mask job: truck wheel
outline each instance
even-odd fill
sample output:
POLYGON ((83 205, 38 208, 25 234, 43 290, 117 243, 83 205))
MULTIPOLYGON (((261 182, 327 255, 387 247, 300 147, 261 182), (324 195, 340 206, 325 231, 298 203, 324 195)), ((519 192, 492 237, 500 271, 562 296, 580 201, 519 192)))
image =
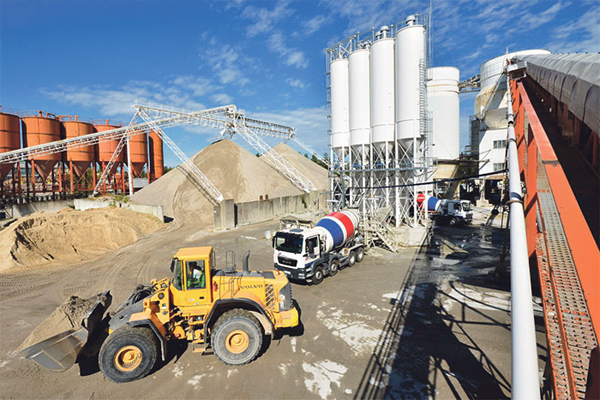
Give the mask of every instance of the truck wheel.
POLYGON ((150 328, 146 327, 133 327, 125 326, 110 334, 102 346, 99 353, 99 367, 105 376, 112 381, 119 383, 128 382, 143 378, 151 371, 155 364, 158 354, 158 341, 156 336, 150 328))
POLYGON ((223 314, 216 323, 213 330, 214 333, 211 341, 214 352, 221 361, 228 365, 241 365, 249 363, 256 358, 262 346, 263 334, 259 321, 247 311, 240 309, 234 309, 223 314))
POLYGON ((449 226, 456 226, 458 223, 458 219, 455 217, 451 218, 448 222, 449 226))
POLYGON ((324 269, 322 265, 319 265, 319 266, 315 268, 314 273, 312 280, 313 284, 316 285, 320 284, 323 281, 324 277, 324 269))
POLYGON ((335 259, 333 260, 332 260, 330 265, 329 268, 329 276, 334 276, 338 273, 340 264, 339 260, 335 259))
POLYGON ((354 266, 357 260, 356 258, 356 254, 354 251, 350 251, 349 255, 348 256, 348 266, 350 267, 354 266))
POLYGON ((364 251, 363 247, 359 247, 356 251, 356 262, 359 263, 363 261, 364 257, 364 251))

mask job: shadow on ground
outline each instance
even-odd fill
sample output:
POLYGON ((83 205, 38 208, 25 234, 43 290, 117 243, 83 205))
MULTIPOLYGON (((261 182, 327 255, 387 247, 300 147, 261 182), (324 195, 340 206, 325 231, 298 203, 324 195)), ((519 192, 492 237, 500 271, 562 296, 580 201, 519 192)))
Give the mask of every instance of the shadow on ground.
POLYGON ((503 238, 503 230, 488 223, 455 227, 431 227, 427 238, 415 256, 407 276, 400 289, 398 297, 392 300, 392 307, 383 332, 355 394, 356 399, 387 398, 443 398, 500 399, 510 397, 510 313, 508 304, 510 288, 509 278, 499 259, 503 244, 491 238, 503 238))

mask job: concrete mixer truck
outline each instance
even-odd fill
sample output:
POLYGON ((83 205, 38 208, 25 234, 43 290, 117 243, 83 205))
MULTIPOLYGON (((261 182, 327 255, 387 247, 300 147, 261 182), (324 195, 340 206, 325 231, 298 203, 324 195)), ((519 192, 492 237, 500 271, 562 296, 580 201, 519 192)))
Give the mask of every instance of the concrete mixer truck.
POLYGON ((277 231, 273 237, 274 257, 274 268, 285 273, 288 278, 292 280, 311 282, 316 285, 320 284, 325 276, 335 276, 341 267, 350 266, 363 260, 365 252, 365 246, 362 236, 357 233, 359 218, 358 214, 352 210, 332 213, 319 220, 314 228, 306 228, 298 227, 277 231))
MULTIPOLYGON (((471 203, 467 200, 453 200, 441 199, 431 196, 428 197, 426 202, 429 214, 432 218, 438 221, 442 224, 447 224, 452 226, 460 224, 466 224, 472 222, 473 218, 473 213, 471 203)), ((417 202, 420 207, 424 208, 425 195, 420 193, 417 198, 417 202)))

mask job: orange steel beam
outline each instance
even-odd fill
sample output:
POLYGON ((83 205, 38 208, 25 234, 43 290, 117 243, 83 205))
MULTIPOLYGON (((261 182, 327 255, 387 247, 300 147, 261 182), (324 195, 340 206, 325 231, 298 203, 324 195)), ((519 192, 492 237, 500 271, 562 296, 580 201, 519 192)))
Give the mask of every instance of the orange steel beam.
POLYGON ((540 160, 544 165, 561 218, 584 293, 597 338, 599 337, 600 321, 600 252, 597 246, 567 179, 541 123, 521 83, 519 81, 518 88, 523 100, 524 109, 529 118, 529 122, 539 150, 540 160))
POLYGON ((555 397, 559 399, 585 397, 585 384, 588 372, 598 378, 598 371, 589 370, 589 350, 598 345, 600 297, 598 292, 600 279, 600 253, 545 131, 522 83, 512 80, 511 87, 520 164, 527 189, 524 204, 525 208, 528 249, 531 263, 538 266, 543 297, 550 359, 554 378, 552 382, 555 397), (570 260, 563 257, 559 243, 567 243, 570 260), (538 234, 537 216, 539 211, 542 232, 538 234), (543 174, 543 184, 538 186, 538 173, 543 174), (542 211, 540 195, 544 200, 546 216, 542 211), (581 293, 585 299, 584 304, 580 301, 577 293, 581 293), (558 220, 561 228, 555 229, 558 220))

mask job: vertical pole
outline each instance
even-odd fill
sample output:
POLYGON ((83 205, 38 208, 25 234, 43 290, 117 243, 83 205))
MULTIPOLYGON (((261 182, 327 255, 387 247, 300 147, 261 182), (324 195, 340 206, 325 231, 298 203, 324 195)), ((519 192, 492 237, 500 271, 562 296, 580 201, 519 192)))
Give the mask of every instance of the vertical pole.
POLYGON ((132 135, 128 134, 127 139, 127 147, 128 167, 128 175, 129 191, 129 195, 132 196, 133 194, 133 176, 131 164, 131 159, 130 140, 131 136, 132 135))
POLYGON ((509 77, 507 75, 508 137, 508 148, 510 223, 510 245, 511 293, 511 359, 512 399, 540 399, 540 394, 534 316, 532 302, 531 279, 530 275, 525 222, 516 137, 515 136, 514 119, 509 77))
POLYGON ((69 161, 70 179, 70 194, 73 195, 74 193, 74 187, 73 168, 73 162, 71 161, 69 161))

